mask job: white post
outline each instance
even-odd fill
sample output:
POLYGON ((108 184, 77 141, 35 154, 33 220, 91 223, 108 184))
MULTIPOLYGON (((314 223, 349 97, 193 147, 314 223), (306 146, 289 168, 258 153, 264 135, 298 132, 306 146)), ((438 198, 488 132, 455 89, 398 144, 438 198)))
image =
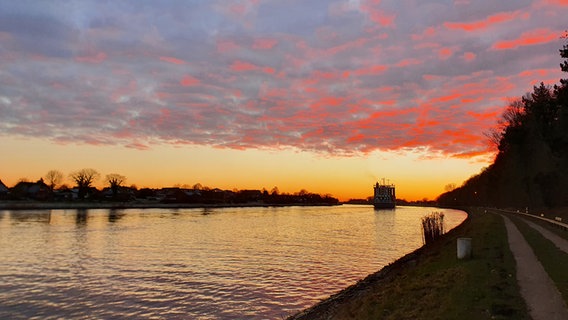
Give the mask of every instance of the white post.
POLYGON ((472 248, 471 243, 472 245, 472 239, 470 238, 458 238, 457 241, 457 258, 460 259, 467 259, 471 257, 472 253, 472 248))

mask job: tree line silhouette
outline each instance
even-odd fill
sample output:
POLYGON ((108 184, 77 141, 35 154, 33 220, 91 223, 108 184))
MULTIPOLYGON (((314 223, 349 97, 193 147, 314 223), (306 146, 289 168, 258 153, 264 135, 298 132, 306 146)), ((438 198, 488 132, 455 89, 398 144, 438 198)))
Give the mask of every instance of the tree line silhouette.
POLYGON ((7 200, 64 201, 101 201, 126 203, 130 202, 178 204, 241 205, 253 204, 258 205, 335 205, 339 204, 339 200, 328 194, 324 195, 308 192, 304 188, 295 194, 281 193, 276 186, 270 190, 224 190, 217 188, 210 188, 197 183, 192 186, 184 185, 157 189, 147 188, 139 189, 135 186, 125 186, 127 178, 123 175, 115 173, 108 174, 104 177, 105 187, 100 190, 92 185, 102 176, 96 169, 86 168, 69 173, 68 178, 74 182, 75 186, 71 188, 63 183, 65 175, 57 170, 50 170, 46 175, 35 182, 30 182, 23 178, 14 187, 8 188, 0 181, 0 199, 7 200))
MULTIPOLYGON (((491 142, 497 147, 498 152, 492 164, 464 182, 462 186, 446 192, 437 198, 438 204, 452 206, 475 205, 522 208, 552 208, 568 206, 568 79, 560 79, 560 83, 553 86, 547 86, 542 83, 533 87, 533 91, 509 103, 498 122, 498 127, 486 134, 491 142)), ((562 72, 568 72, 568 45, 564 45, 560 51, 560 55, 563 59, 560 65, 562 72)))

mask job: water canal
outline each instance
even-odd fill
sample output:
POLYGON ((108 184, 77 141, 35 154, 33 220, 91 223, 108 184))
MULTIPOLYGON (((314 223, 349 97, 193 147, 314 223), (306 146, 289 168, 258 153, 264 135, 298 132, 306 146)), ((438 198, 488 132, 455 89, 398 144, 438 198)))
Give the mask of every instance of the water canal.
MULTIPOLYGON (((97 318, 230 319, 239 318, 262 319, 278 319, 294 313, 352 284, 422 245, 420 218, 436 209, 416 207, 399 207, 395 210, 376 211, 372 206, 344 206, 333 207, 276 207, 204 209, 44 210, 0 211, 0 318, 21 319, 36 318, 97 318)), ((466 215, 463 211, 439 209, 445 213, 446 228, 450 229, 462 222, 466 215)))

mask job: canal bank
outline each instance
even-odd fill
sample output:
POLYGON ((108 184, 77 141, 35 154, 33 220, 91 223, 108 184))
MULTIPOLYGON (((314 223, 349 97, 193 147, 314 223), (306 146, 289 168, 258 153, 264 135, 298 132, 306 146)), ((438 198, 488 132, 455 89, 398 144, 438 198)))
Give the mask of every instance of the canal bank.
POLYGON ((529 319, 527 308, 519 290, 516 279, 514 258, 509 247, 505 226, 501 216, 487 213, 480 209, 470 209, 468 218, 463 224, 447 233, 443 238, 431 245, 420 248, 362 280, 356 284, 289 318, 290 319, 529 319), (456 254, 456 240, 461 237, 469 237, 473 239, 473 255, 471 259, 458 260, 456 254))

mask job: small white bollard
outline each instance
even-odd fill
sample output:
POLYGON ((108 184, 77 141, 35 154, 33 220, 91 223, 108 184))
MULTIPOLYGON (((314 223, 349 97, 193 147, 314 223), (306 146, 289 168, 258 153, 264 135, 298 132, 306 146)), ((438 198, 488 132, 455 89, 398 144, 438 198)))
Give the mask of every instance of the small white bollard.
POLYGON ((458 238, 457 241, 457 258, 460 259, 467 259, 471 257, 472 253, 472 239, 470 238, 458 238))

